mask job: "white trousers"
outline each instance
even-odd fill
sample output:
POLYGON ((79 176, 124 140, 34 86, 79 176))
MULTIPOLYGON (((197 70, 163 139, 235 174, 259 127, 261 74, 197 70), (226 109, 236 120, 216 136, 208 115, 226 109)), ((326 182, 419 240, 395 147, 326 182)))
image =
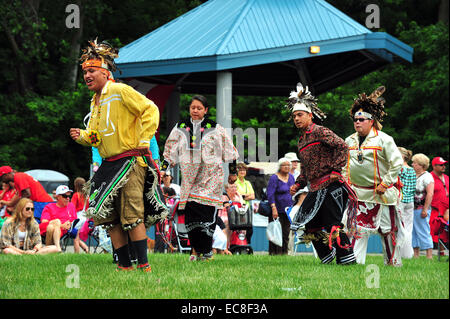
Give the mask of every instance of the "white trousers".
POLYGON ((406 203, 401 202, 398 207, 401 213, 401 217, 403 222, 405 235, 404 240, 403 246, 401 248, 401 256, 408 259, 412 258, 414 253, 412 245, 412 238, 414 210, 414 202, 406 203))
MULTIPOLYGON (((354 251, 357 263, 361 264, 365 264, 368 242, 369 238, 372 233, 378 233, 381 238, 385 265, 390 264, 396 266, 401 266, 401 248, 404 242, 405 234, 404 227, 400 216, 401 216, 396 206, 378 205, 378 210, 374 216, 370 228, 358 226, 358 230, 361 237, 355 240, 354 251)), ((360 214, 370 211, 373 213, 377 208, 376 204, 359 202, 360 214), (362 203, 364 207, 361 206, 362 203)))

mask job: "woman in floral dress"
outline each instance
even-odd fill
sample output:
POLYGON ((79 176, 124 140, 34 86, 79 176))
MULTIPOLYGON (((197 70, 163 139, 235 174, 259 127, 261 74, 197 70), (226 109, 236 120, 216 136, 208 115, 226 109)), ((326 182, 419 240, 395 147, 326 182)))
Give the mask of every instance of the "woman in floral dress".
POLYGON ((224 176, 223 163, 237 159, 238 153, 225 129, 207 117, 208 107, 206 97, 197 95, 192 98, 189 108, 190 117, 178 123, 172 130, 166 141, 164 152, 164 158, 172 166, 180 164, 182 178, 179 210, 184 210, 185 216, 185 222, 188 233, 190 244, 193 249, 190 259, 195 260, 199 258, 203 260, 212 258, 212 241, 216 223, 217 209, 222 207, 222 199, 224 176))

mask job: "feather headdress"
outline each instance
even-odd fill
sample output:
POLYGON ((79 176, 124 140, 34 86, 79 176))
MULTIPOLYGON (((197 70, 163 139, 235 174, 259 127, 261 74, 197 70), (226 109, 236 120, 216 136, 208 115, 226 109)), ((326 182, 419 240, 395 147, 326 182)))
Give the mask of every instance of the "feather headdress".
POLYGON ((296 87, 297 91, 291 91, 291 92, 286 105, 285 106, 291 113, 298 110, 302 110, 314 114, 312 115, 320 120, 324 120, 326 117, 325 113, 320 110, 317 106, 317 100, 311 93, 308 89, 307 85, 305 89, 302 84, 299 82, 296 87))
POLYGON ((361 110, 372 115, 373 119, 378 120, 376 121, 382 122, 383 118, 387 114, 384 110, 385 99, 380 96, 386 91, 385 86, 380 86, 373 92, 368 96, 365 93, 359 94, 358 98, 355 99, 353 104, 350 110, 350 115, 354 118, 355 113, 361 110))
POLYGON ((113 72, 117 70, 116 63, 115 65, 114 59, 118 57, 119 50, 111 46, 108 42, 104 41, 97 43, 97 38, 94 40, 88 41, 88 45, 82 52, 80 59, 83 63, 89 60, 102 60, 102 67, 108 70, 113 72))

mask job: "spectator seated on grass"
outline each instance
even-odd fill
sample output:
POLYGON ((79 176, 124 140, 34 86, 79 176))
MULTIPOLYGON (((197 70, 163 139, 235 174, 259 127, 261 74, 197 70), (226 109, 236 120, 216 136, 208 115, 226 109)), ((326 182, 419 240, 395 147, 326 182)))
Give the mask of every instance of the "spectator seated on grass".
POLYGON ((41 218, 41 224, 39 225, 40 233, 45 239, 46 245, 55 244, 59 250, 60 248, 60 238, 67 233, 67 231, 71 229, 73 221, 77 218, 74 205, 70 202, 70 198, 73 191, 69 189, 66 185, 59 185, 56 190, 56 194, 57 202, 46 205, 43 210, 41 218))
POLYGON ((30 254, 44 254, 60 252, 62 250, 54 245, 42 247, 39 225, 34 218, 34 205, 32 200, 27 198, 21 198, 16 206, 13 216, 7 219, 3 226, 0 239, 0 253, 17 255, 30 254))

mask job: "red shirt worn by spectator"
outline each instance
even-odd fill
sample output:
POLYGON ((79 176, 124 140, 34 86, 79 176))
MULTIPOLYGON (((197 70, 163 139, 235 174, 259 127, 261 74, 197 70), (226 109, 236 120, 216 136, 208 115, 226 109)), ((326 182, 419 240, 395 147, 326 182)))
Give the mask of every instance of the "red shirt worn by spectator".
MULTIPOLYGON (((433 176, 434 182, 434 192, 432 201, 431 205, 432 209, 430 216, 430 227, 432 226, 435 220, 439 216, 443 216, 444 212, 449 206, 449 194, 448 190, 449 184, 449 176, 445 174, 442 174, 443 180, 438 176, 436 175, 434 171, 431 171, 431 175, 433 176)), ((433 242, 438 242, 438 237, 431 229, 431 233, 433 242)))
MULTIPOLYGON (((69 219, 72 223, 77 217, 74 204, 70 203, 64 207, 59 207, 54 203, 50 203, 45 206, 42 213, 41 220, 47 220, 48 222, 42 223, 40 225, 40 231, 42 236, 45 233, 49 222, 53 220, 55 219, 59 219, 63 225, 69 219)), ((64 229, 60 229, 62 230, 62 235, 68 231, 64 229)))
POLYGON ((52 202, 53 200, 47 193, 43 187, 39 182, 29 175, 21 172, 14 173, 14 186, 19 196, 22 197, 22 191, 28 188, 30 189, 31 196, 30 199, 36 202, 52 202))
MULTIPOLYGON (((76 210, 74 211, 78 212, 83 210, 85 206, 85 202, 86 200, 84 196, 77 192, 74 192, 71 201, 71 203, 74 204, 76 210)), ((89 207, 89 203, 87 201, 86 206, 86 208, 89 207)))
POLYGON ((431 174, 433 176, 434 180, 434 192, 433 199, 431 205, 433 209, 438 211, 440 210, 440 206, 448 202, 449 198, 449 194, 448 190, 449 184, 449 176, 445 174, 442 174, 444 181, 436 175, 434 171, 432 171, 431 174))
POLYGON ((4 190, 0 192, 0 200, 9 201, 10 201, 15 194, 15 189, 7 189, 9 190, 4 190))

